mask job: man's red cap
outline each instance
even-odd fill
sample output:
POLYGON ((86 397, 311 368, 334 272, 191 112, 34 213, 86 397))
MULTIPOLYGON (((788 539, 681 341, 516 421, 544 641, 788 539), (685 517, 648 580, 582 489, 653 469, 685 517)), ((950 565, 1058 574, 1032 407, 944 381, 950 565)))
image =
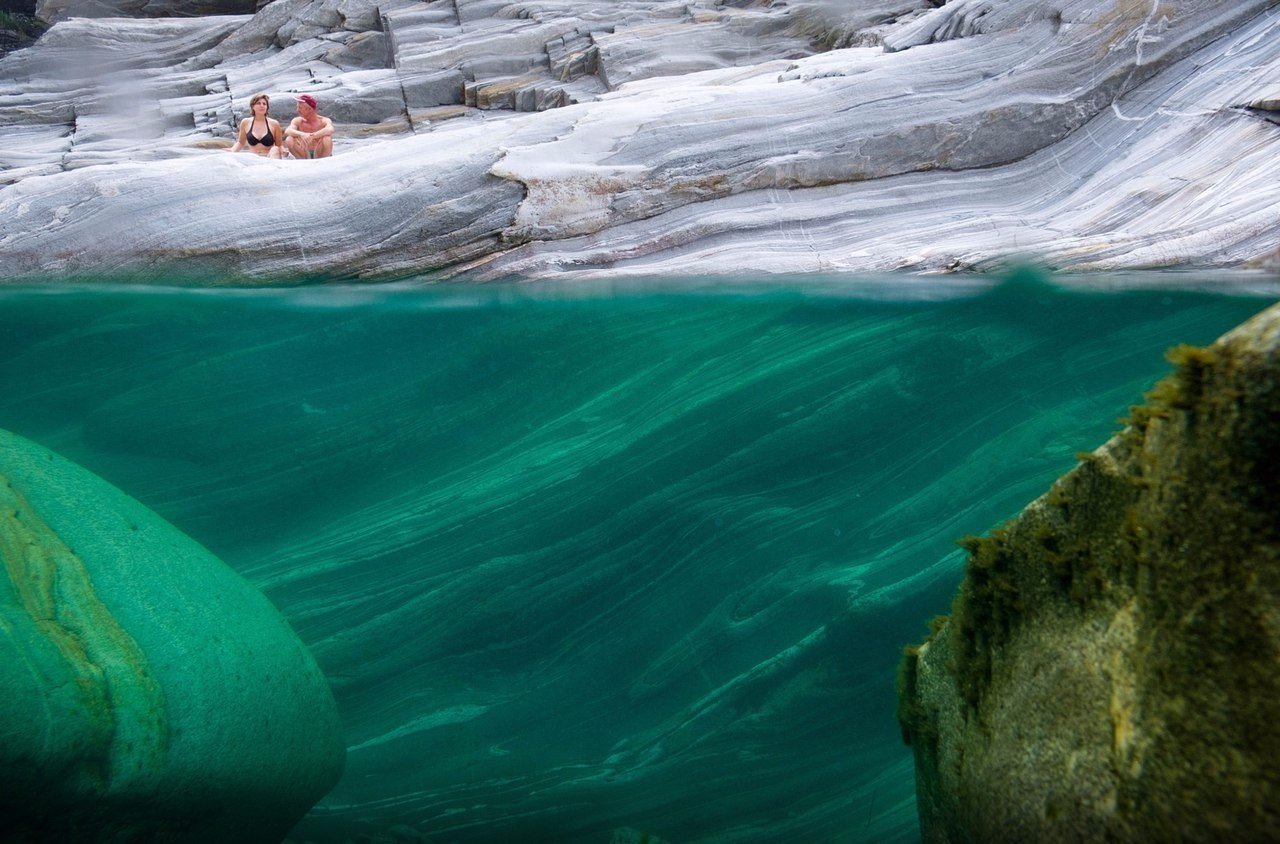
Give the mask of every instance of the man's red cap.
POLYGON ((297 95, 296 101, 304 103, 313 109, 317 107, 317 101, 315 97, 309 94, 303 94, 297 95))

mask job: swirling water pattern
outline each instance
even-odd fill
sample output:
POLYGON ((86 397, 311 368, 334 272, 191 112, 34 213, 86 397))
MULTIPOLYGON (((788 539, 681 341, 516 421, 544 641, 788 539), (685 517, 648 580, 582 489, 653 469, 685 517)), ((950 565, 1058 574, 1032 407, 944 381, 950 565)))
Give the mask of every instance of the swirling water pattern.
POLYGON ((945 612, 964 565, 953 539, 1010 517, 1117 427, 1115 421, 1167 367, 1160 354, 1176 342, 1205 343, 1268 304, 1268 298, 1171 291, 1094 292, 1046 285, 964 282, 932 287, 914 280, 854 295, 838 283, 673 293, 670 286, 399 289, 326 288, 254 294, 127 289, 15 290, 0 295, 0 424, 76 460, 147 504, 259 585, 297 628, 331 681, 345 722, 350 755, 345 779, 299 828, 296 837, 326 843, 407 823, 438 841, 606 842, 613 827, 634 826, 675 842, 916 840, 912 763, 894 722, 893 675, 901 645, 918 639, 929 616, 945 612))

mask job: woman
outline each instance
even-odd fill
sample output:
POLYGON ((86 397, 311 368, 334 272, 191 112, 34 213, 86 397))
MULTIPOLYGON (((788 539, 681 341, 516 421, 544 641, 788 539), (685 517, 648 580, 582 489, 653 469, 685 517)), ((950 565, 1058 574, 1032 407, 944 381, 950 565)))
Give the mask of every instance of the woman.
POLYGON ((283 135, 279 122, 268 117, 269 105, 269 96, 264 93, 259 93, 250 98, 251 116, 242 120, 239 126, 239 135, 235 144, 225 151, 236 152, 246 149, 259 155, 277 159, 281 158, 283 135))

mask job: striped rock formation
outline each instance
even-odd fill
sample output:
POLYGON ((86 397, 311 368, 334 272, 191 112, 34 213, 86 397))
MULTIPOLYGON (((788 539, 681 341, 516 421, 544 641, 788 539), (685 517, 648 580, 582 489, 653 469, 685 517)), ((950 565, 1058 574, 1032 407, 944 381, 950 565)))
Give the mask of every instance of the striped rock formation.
POLYGON ((252 15, 149 19, 73 18, 60 22, 35 46, 0 59, 0 274, 7 278, 119 269, 163 279, 175 263, 203 262, 217 272, 261 282, 317 274, 379 278, 431 272, 478 277, 665 273, 935 271, 988 267, 1029 256, 1069 269, 1259 265, 1275 247, 1280 218, 1275 199, 1280 15, 1273 0, 1193 0, 1175 5, 1114 0, 954 0, 939 7, 925 0, 740 4, 631 0, 602 10, 586 2, 275 0, 252 15), (276 94, 276 116, 287 117, 292 92, 310 91, 340 126, 335 158, 310 165, 215 155, 259 89, 276 94))

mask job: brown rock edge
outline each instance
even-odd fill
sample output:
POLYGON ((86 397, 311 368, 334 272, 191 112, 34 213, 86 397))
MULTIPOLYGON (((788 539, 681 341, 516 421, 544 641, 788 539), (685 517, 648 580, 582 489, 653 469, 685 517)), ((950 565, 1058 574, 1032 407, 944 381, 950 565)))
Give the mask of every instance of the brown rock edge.
POLYGON ((1204 349, 1180 346, 1168 354, 1178 368, 1134 408, 1123 429, 1010 521, 985 536, 961 540, 971 556, 950 616, 935 619, 926 642, 906 649, 899 671, 899 720, 915 756, 922 838, 925 842, 1078 841, 1280 841, 1280 449, 1280 305, 1275 305, 1204 349))

